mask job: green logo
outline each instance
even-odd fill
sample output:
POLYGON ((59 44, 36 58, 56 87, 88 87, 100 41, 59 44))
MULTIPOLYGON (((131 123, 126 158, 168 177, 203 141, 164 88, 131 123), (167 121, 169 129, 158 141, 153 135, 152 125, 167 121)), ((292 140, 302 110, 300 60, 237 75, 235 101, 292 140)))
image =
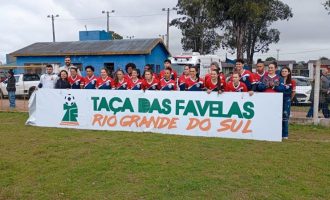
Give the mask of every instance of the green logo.
POLYGON ((64 99, 65 101, 65 103, 63 105, 63 109, 65 113, 60 124, 61 125, 75 126, 79 125, 78 120, 78 108, 76 103, 75 102, 75 97, 72 95, 71 94, 67 94, 64 99))

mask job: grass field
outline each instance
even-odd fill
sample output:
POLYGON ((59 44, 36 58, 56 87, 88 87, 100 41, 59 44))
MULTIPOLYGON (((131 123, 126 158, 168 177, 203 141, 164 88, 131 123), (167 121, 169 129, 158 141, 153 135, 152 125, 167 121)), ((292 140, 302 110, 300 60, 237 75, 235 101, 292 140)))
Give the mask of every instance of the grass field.
POLYGON ((329 128, 306 126, 290 126, 290 139, 281 143, 211 138, 188 137, 158 134, 75 130, 31 127, 23 125, 28 114, 12 113, 0 113, 0 199, 282 199, 330 199, 330 133, 329 128))

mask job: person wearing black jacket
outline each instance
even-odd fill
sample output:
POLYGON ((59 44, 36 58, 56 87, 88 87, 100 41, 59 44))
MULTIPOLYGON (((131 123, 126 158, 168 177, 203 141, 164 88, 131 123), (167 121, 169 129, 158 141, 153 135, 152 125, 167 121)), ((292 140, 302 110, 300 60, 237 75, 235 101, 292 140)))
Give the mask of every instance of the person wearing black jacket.
POLYGON ((14 72, 11 70, 8 71, 8 76, 6 89, 8 92, 8 97, 11 110, 12 108, 13 110, 16 106, 15 100, 16 84, 16 80, 14 76, 14 72))
POLYGON ((55 85, 55 89, 70 89, 71 87, 71 86, 68 80, 68 72, 66 70, 62 70, 60 73, 60 77, 57 81, 55 85))

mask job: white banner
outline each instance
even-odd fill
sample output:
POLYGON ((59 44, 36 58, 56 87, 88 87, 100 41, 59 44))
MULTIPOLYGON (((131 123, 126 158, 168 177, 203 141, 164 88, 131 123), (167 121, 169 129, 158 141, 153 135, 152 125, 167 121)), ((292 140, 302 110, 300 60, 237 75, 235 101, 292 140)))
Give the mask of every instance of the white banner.
POLYGON ((148 91, 90 90, 71 90, 39 89, 32 98, 30 104, 30 117, 26 123, 37 126, 48 127, 73 128, 79 129, 145 132, 197 136, 232 138, 274 141, 282 141, 282 93, 257 93, 250 97, 247 93, 225 93, 223 94, 200 92, 162 91, 148 91))

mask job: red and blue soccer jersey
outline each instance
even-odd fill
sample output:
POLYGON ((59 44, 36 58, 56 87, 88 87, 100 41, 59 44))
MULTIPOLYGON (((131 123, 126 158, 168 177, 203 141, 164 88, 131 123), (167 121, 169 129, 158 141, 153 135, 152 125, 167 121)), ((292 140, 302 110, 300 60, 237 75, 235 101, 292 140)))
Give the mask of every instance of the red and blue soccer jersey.
POLYGON ((99 77, 97 81, 96 87, 99 89, 112 89, 113 81, 114 80, 110 77, 105 78, 107 79, 102 79, 102 77, 99 77))
POLYGON ((225 91, 228 92, 247 92, 248 90, 246 86, 243 82, 240 81, 238 85, 236 87, 235 84, 231 81, 227 83, 226 86, 225 91))
MULTIPOLYGON (((171 79, 175 81, 176 81, 178 77, 177 72, 173 69, 172 68, 171 75, 171 79)), ((165 70, 162 70, 160 73, 159 78, 160 76, 160 79, 164 78, 165 70)))
MULTIPOLYGON (((226 85, 226 78, 224 74, 220 73, 219 76, 221 84, 221 88, 224 89, 226 85)), ((205 85, 208 81, 209 80, 211 79, 211 74, 206 74, 204 79, 205 83, 205 85)))
POLYGON ((259 84, 258 85, 258 90, 265 92, 273 93, 276 92, 282 92, 284 91, 284 87, 282 79, 277 75, 276 74, 272 76, 271 76, 268 74, 267 76, 263 76, 261 79, 259 84))
POLYGON ((154 79, 150 82, 146 81, 148 80, 143 80, 143 82, 142 86, 143 90, 157 90, 159 86, 157 85, 159 85, 159 81, 158 80, 153 78, 154 79))
POLYGON ((284 91, 283 92, 284 98, 291 98, 292 92, 295 92, 296 90, 296 82, 295 80, 291 80, 291 83, 287 84, 283 83, 284 87, 284 91))
POLYGON ((268 75, 268 72, 264 71, 263 74, 261 74, 257 73, 257 72, 253 74, 254 76, 255 82, 258 83, 260 82, 261 78, 268 75))
POLYGON ((143 81, 144 80, 140 79, 135 80, 137 81, 131 80, 132 85, 131 86, 131 90, 141 90, 142 88, 143 81))
POLYGON ((240 82, 241 80, 244 84, 245 83, 246 86, 249 91, 252 90, 252 85, 255 84, 255 80, 252 72, 248 70, 244 70, 242 74, 241 75, 240 82))
POLYGON ((92 77, 88 77, 88 76, 84 78, 84 88, 87 89, 94 89, 96 88, 97 78, 97 77, 93 75, 92 77))
POLYGON ((131 81, 130 80, 130 79, 123 78, 123 80, 121 81, 115 82, 114 80, 114 84, 113 86, 115 87, 112 87, 116 90, 127 90, 131 89, 132 85, 131 81))
POLYGON ((166 90, 164 91, 173 90, 177 90, 177 85, 175 81, 171 79, 169 80, 165 80, 165 78, 164 78, 160 80, 159 83, 159 90, 166 90))
POLYGON ((187 91, 203 91, 204 87, 204 82, 202 78, 201 78, 194 80, 189 77, 185 81, 185 87, 187 91))
MULTIPOLYGON (((223 85, 219 85, 218 83, 218 81, 215 85, 210 78, 206 80, 205 83, 205 88, 208 90, 215 91, 219 91, 221 88, 224 89, 223 85)), ((220 84, 222 84, 221 82, 220 84)))
POLYGON ((130 74, 125 74, 124 77, 126 79, 132 79, 132 76, 128 75, 130 74))
POLYGON ((178 82, 179 88, 182 92, 183 91, 185 90, 185 80, 190 77, 188 76, 190 75, 186 76, 183 74, 179 77, 178 82))
POLYGON ((72 89, 80 89, 82 84, 83 85, 84 85, 84 81, 83 77, 82 77, 78 75, 74 78, 71 76, 68 77, 68 80, 70 84, 72 89))

